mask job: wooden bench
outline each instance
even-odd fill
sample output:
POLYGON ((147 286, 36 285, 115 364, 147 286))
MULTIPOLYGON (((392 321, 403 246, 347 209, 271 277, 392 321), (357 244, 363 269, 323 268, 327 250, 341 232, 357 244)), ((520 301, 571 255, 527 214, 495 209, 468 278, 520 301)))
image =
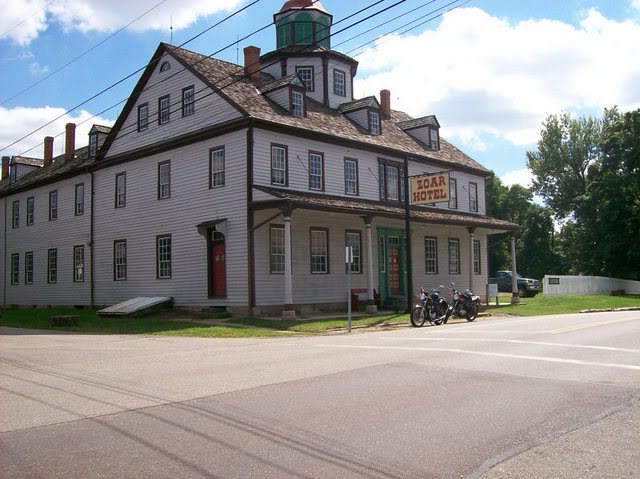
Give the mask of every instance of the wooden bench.
MULTIPOLYGON (((361 310, 361 302, 358 295, 365 295, 365 300, 362 302, 366 302, 366 296, 368 292, 368 288, 352 288, 351 291, 351 297, 352 311, 356 312, 361 310)), ((373 292, 374 296, 374 302, 380 309, 380 295, 374 288, 373 292)))

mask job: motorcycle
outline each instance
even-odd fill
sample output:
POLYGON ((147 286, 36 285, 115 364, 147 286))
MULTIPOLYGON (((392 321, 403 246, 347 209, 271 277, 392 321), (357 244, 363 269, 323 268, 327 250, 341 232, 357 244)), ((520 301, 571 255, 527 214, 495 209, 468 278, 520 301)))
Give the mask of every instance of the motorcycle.
POLYGON ((455 283, 451 282, 451 289, 453 296, 453 302, 448 308, 443 321, 446 324, 451 316, 465 319, 470 322, 475 320, 478 316, 480 300, 479 296, 475 295, 468 289, 464 292, 461 292, 455 289, 455 283))
POLYGON ((448 308, 448 305, 446 299, 442 298, 438 289, 432 288, 427 294, 421 286, 419 297, 419 303, 414 306, 410 318, 412 326, 417 327, 422 327, 427 320, 432 324, 438 325, 442 324, 445 315, 448 308))

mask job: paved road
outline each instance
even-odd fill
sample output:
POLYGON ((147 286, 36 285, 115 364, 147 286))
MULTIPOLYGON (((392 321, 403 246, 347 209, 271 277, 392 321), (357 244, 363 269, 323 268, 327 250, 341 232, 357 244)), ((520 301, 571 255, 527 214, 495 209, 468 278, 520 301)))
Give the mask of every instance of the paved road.
POLYGON ((516 319, 500 319, 418 329, 406 328, 383 332, 301 338, 223 340, 155 337, 79 335, 0 329, 0 477, 86 478, 103 477, 270 477, 445 478, 640 477, 640 314, 629 312, 516 319))

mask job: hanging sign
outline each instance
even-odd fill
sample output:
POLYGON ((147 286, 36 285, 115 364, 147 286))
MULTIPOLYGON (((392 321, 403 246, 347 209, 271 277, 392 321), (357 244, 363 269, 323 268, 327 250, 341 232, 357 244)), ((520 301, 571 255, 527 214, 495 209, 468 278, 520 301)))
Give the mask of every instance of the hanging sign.
POLYGON ((415 176, 411 178, 411 194, 410 196, 412 205, 420 205, 441 202, 445 202, 449 201, 449 173, 438 173, 438 174, 415 176))

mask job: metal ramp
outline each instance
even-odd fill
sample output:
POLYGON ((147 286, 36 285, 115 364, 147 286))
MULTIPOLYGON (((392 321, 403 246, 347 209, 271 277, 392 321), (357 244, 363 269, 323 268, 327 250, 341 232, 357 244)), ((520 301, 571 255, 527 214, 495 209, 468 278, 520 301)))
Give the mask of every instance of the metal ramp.
POLYGON ((159 306, 163 304, 173 302, 173 297, 137 297, 111 306, 97 312, 98 315, 105 316, 126 316, 159 306))

